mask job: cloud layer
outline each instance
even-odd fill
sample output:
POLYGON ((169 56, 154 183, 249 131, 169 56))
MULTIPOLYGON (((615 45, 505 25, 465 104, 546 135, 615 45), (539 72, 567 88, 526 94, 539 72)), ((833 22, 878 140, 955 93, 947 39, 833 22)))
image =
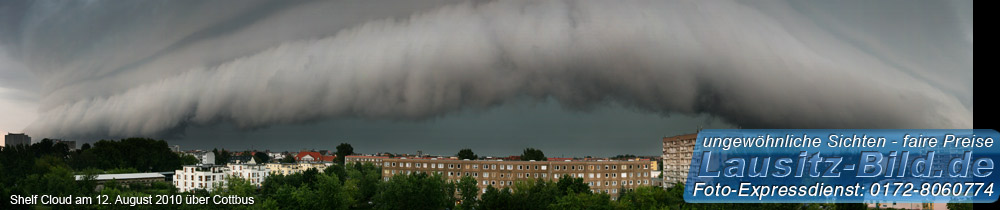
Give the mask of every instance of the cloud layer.
POLYGON ((746 128, 972 128, 971 83, 971 34, 966 58, 964 45, 944 47, 961 53, 931 61, 916 59, 889 46, 870 46, 850 27, 803 14, 797 5, 780 2, 757 2, 753 5, 726 1, 532 1, 456 2, 430 1, 402 5, 372 5, 356 2, 249 2, 221 11, 230 4, 213 3, 112 8, 89 5, 33 5, 14 27, 20 28, 15 52, 43 82, 40 116, 26 131, 42 136, 55 137, 105 136, 150 136, 176 134, 189 125, 228 122, 246 129, 343 117, 418 121, 443 116, 464 109, 488 109, 516 100, 554 100, 567 109, 588 110, 610 102, 654 114, 709 114, 746 128), (44 24, 61 24, 83 22, 82 28, 51 28, 44 24), (98 25, 89 25, 123 16, 137 18, 98 25), (102 26, 108 30, 83 28, 102 26), (94 20, 73 20, 83 16, 94 20), (953 75, 944 79, 934 75, 953 75))

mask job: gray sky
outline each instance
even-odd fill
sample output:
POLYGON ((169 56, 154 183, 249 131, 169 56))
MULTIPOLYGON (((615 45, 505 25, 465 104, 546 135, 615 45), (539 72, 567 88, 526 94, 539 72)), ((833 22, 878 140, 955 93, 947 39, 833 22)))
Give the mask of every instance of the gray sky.
POLYGON ((340 142, 350 142, 361 152, 425 152, 447 154, 467 146, 483 154, 508 155, 532 145, 556 155, 657 154, 660 136, 689 133, 699 126, 715 128, 971 128, 973 124, 973 26, 972 1, 515 1, 249 1, 0 1, 0 132, 25 132, 37 139, 45 137, 86 141, 134 136, 164 138, 185 148, 267 148, 279 150, 331 149, 340 142))

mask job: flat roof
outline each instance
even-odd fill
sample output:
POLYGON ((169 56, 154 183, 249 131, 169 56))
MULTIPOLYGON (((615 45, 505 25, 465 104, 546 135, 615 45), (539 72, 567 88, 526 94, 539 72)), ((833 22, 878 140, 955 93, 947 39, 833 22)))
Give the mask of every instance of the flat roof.
MULTIPOLYGON (((162 173, 135 173, 113 174, 100 174, 96 176, 95 180, 118 180, 133 179, 156 178, 166 178, 162 173)), ((83 180, 85 175, 75 175, 76 180, 83 180)))

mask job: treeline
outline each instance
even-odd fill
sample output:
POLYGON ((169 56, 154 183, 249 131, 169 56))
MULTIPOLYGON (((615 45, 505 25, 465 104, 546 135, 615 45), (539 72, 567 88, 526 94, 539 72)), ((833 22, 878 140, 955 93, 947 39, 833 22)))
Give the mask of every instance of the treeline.
POLYGON ((101 140, 95 143, 92 148, 86 149, 82 149, 75 153, 71 153, 68 158, 68 162, 70 166, 77 170, 84 170, 90 168, 105 170, 124 168, 133 168, 140 172, 150 172, 171 171, 180 169, 182 164, 181 157, 171 151, 168 145, 165 141, 142 138, 129 138, 118 141, 108 140, 101 140))
MULTIPOLYGON (((7 201, 13 194, 22 195, 88 196, 94 194, 95 185, 93 181, 76 181, 74 175, 93 175, 103 173, 129 173, 155 171, 171 171, 181 168, 181 158, 170 150, 165 141, 140 138, 131 138, 118 141, 104 140, 98 141, 92 146, 86 144, 79 150, 71 150, 66 144, 56 143, 49 139, 44 139, 37 143, 29 145, 19 145, 3 148, 0 152, 0 197, 7 201)), ((0 202, 0 209, 21 209, 29 207, 25 205, 11 205, 9 201, 0 202)))

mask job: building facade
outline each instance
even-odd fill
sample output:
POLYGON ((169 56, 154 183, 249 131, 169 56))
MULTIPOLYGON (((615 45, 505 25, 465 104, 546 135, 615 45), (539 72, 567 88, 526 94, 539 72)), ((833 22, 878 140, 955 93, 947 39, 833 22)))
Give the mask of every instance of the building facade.
POLYGON ((180 192, 185 192, 197 189, 204 189, 208 191, 212 191, 226 185, 226 179, 230 177, 238 177, 243 179, 258 187, 263 183, 270 174, 268 168, 263 165, 239 164, 220 165, 206 164, 201 164, 197 165, 189 165, 185 166, 180 170, 176 170, 173 178, 173 182, 180 192))
POLYGON ((371 163, 375 166, 378 167, 382 167, 382 164, 383 160, 388 159, 388 157, 382 156, 345 156, 345 163, 353 163, 357 164, 358 163, 362 164, 367 163, 371 163))
POLYGON ((8 133, 5 137, 5 147, 9 148, 16 145, 23 145, 27 146, 31 145, 31 137, 23 133, 8 133))
POLYGON ((564 175, 575 178, 583 178, 584 183, 588 184, 593 192, 606 193, 610 194, 612 198, 616 198, 621 189, 630 190, 642 186, 651 186, 650 166, 648 160, 608 161, 513 161, 491 160, 462 160, 427 158, 414 159, 398 158, 385 158, 383 162, 383 177, 387 180, 394 175, 419 172, 430 173, 439 173, 450 181, 458 181, 464 176, 469 176, 476 179, 481 194, 485 191, 486 186, 492 185, 497 188, 509 187, 518 181, 537 179, 556 181, 564 175))
POLYGON ((332 165, 332 163, 308 163, 305 162, 301 163, 268 163, 264 165, 272 175, 280 174, 281 175, 287 175, 296 173, 300 173, 304 171, 309 169, 314 168, 321 172, 325 170, 328 167, 332 165))
POLYGON ((270 170, 264 165, 248 164, 231 164, 227 166, 229 175, 235 177, 239 177, 247 181, 256 186, 261 186, 264 181, 269 175, 270 170))
POLYGON ((185 166, 180 170, 175 171, 173 182, 179 192, 186 192, 197 189, 203 189, 210 191, 225 185, 226 167, 221 165, 202 164, 198 165, 189 165, 185 166))
MULTIPOLYGON (((148 186, 155 182, 162 182, 166 181, 166 177, 162 174, 158 173, 124 173, 120 174, 100 174, 90 178, 96 182, 95 191, 100 191, 104 188, 104 184, 110 181, 114 181, 119 184, 126 187, 132 184, 142 184, 148 186)), ((75 175, 75 180, 78 181, 86 180, 88 177, 85 175, 75 175)))
POLYGON ((672 187, 676 182, 685 183, 686 181, 687 175, 690 168, 697 133, 662 138, 663 140, 663 153, 662 157, 663 177, 663 187, 667 188, 672 187))

